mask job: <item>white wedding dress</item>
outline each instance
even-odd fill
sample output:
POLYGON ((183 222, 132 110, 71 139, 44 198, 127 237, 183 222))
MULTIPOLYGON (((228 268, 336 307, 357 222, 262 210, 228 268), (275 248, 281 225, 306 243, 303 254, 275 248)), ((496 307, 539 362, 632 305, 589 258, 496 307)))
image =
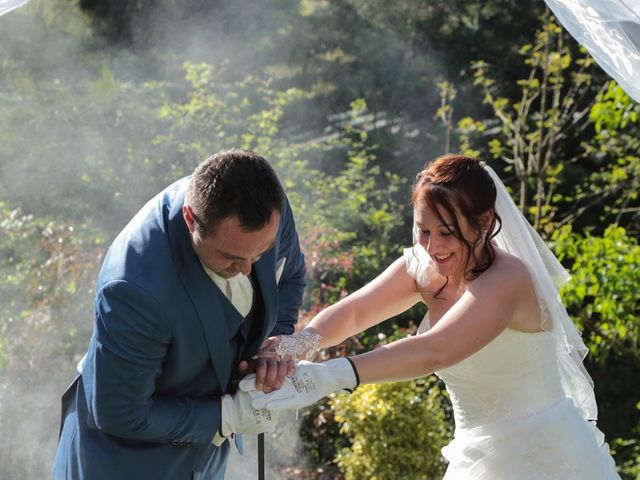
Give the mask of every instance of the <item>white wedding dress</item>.
MULTIPOLYGON (((507 328, 484 348, 457 364, 435 373, 444 381, 453 406, 455 421, 454 440, 441 451, 449 464, 444 480, 602 480, 619 479, 614 463, 603 435, 593 422, 587 421, 562 388, 554 338, 550 332, 526 333, 507 328)), ((406 249, 405 254, 408 272, 420 282, 430 267, 413 254, 413 249, 406 249)), ((418 334, 426 332, 430 327, 428 313, 419 328, 418 334)))

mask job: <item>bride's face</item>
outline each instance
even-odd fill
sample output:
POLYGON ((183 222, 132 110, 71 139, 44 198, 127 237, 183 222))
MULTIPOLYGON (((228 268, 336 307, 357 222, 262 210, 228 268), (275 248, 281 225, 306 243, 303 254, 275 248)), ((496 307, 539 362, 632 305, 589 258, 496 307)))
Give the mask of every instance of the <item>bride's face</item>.
MULTIPOLYGON (((423 202, 419 202, 414 211, 414 216, 417 228, 417 240, 429 254, 435 262, 438 272, 442 275, 463 278, 465 273, 465 268, 468 269, 467 260, 469 256, 469 252, 464 243, 453 234, 455 227, 451 217, 443 208, 439 210, 444 221, 431 209, 423 202)), ((472 244, 477 234, 462 215, 458 215, 457 220, 464 238, 472 244)))

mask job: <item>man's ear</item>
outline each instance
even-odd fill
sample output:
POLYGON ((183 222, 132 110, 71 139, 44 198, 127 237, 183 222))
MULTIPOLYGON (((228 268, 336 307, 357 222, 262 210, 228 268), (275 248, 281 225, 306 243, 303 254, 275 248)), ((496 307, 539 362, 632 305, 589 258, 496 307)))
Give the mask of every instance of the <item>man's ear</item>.
POLYGON ((195 217, 194 215, 191 207, 185 204, 182 208, 182 213, 190 233, 193 233, 195 229, 195 217))

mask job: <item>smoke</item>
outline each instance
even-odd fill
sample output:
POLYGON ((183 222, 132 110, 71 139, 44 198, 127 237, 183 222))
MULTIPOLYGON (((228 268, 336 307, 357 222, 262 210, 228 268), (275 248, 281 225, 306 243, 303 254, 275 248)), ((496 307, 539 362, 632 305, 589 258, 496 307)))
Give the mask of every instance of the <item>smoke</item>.
MULTIPOLYGON (((307 469, 307 455, 302 449, 298 434, 299 423, 294 412, 284 412, 280 415, 276 431, 271 434, 265 434, 265 476, 267 480, 279 480, 300 478, 300 474, 296 474, 296 469, 307 469)), ((243 438, 244 452, 241 456, 236 449, 232 447, 225 478, 229 480, 245 480, 258 478, 258 457, 257 436, 247 436, 243 438)))
MULTIPOLYGON (((16 247, 33 248, 33 257, 16 255, 12 246, 4 244, 3 202, 11 209, 19 207, 26 213, 88 227, 84 233, 95 230, 97 250, 105 250, 111 240, 145 201, 167 184, 172 171, 161 174, 150 169, 148 176, 140 165, 145 158, 154 158, 152 130, 162 99, 135 87, 135 82, 175 80, 183 74, 180 69, 183 60, 216 62, 234 55, 250 60, 241 47, 239 35, 217 33, 194 12, 193 17, 174 24, 160 9, 141 21, 153 23, 154 42, 130 50, 102 42, 92 34, 92 24, 78 9, 76 2, 35 0, 0 17, 0 128, 0 222, 3 232, 0 241, 0 297, 4 306, 12 305, 22 314, 0 318, 0 334, 5 363, 0 360, 0 478, 7 480, 50 478, 57 442, 60 417, 60 396, 73 378, 77 362, 86 350, 91 332, 93 293, 91 288, 100 260, 76 268, 87 268, 86 276, 72 296, 72 304, 50 306, 47 299, 38 300, 24 292, 34 285, 17 285, 17 292, 2 285, 18 275, 17 257, 31 266, 40 260, 35 256, 42 238, 37 235, 15 236, 16 247), (128 95, 115 96, 116 87, 128 95), (166 61, 177 62, 168 69, 166 61)), ((290 456, 298 442, 296 425, 291 424, 267 441, 267 464, 272 467, 304 463, 303 456, 290 456)), ((228 479, 255 479, 256 452, 255 439, 246 440, 245 456, 231 459, 228 479)), ((70 270, 61 270, 47 283, 52 289, 69 287, 70 270)), ((71 247, 75 239, 61 238, 62 243, 71 247)), ((284 478, 271 469, 268 478, 284 478)), ((31 276, 24 283, 40 282, 31 276)))
MULTIPOLYGON (((280 0, 253 2, 184 0, 124 2, 35 0, 0 17, 0 210, 21 208, 24 213, 75 226, 82 236, 60 238, 67 264, 42 282, 57 292, 59 303, 25 293, 42 280, 32 277, 9 289, 4 284, 18 277, 16 258, 29 265, 50 261, 39 258, 42 239, 36 235, 14 236, 13 245, 5 245, 4 230, 0 242, 0 315, 6 305, 21 313, 0 318, 0 340, 4 339, 5 365, 0 358, 0 479, 49 478, 57 441, 61 394, 73 378, 76 364, 86 350, 92 328, 93 283, 99 266, 99 256, 129 219, 153 195, 194 166, 187 163, 182 145, 168 147, 158 140, 159 123, 158 111, 165 103, 185 98, 183 62, 216 64, 228 58, 225 80, 238 80, 253 72, 258 77, 268 68, 275 84, 309 87, 317 82, 339 82, 342 72, 358 80, 373 78, 381 63, 394 62, 387 78, 374 81, 376 121, 369 127, 399 141, 386 152, 412 175, 425 162, 424 131, 430 127, 383 110, 411 104, 427 111, 437 95, 425 83, 421 97, 404 87, 403 72, 421 68, 440 69, 426 57, 403 56, 404 38, 392 32, 388 38, 377 38, 379 32, 361 22, 359 31, 328 32, 327 44, 309 42, 309 32, 326 29, 325 22, 336 20, 334 12, 315 20, 309 13, 298 15, 298 9, 330 8, 331 2, 280 0), (78 4, 111 4, 125 8, 114 29, 105 28, 113 18, 90 17, 78 4), (76 257, 80 237, 93 244, 94 253, 80 263, 76 257), (376 59, 352 58, 344 52, 353 44, 376 59), (399 80, 392 96, 386 98, 385 83, 399 80), (118 38, 121 26, 127 34, 118 38)), ((350 86, 329 99, 329 94, 291 109, 284 133, 299 142, 335 134, 351 101, 363 94, 359 86, 350 86)), ((267 439, 268 478, 284 478, 283 468, 304 466, 306 456, 299 446, 297 420, 285 415, 276 435, 267 439)), ((245 456, 231 455, 228 479, 256 478, 255 439, 247 438, 245 456)), ((315 158, 339 172, 338 156, 319 148, 315 158)), ((349 10, 338 2, 334 8, 349 10)))
POLYGON ((60 421, 60 397, 75 367, 70 359, 62 355, 56 341, 58 337, 53 319, 47 312, 38 312, 29 317, 13 322, 7 332, 11 340, 8 350, 9 361, 0 378, 0 478, 8 480, 50 478, 60 421))

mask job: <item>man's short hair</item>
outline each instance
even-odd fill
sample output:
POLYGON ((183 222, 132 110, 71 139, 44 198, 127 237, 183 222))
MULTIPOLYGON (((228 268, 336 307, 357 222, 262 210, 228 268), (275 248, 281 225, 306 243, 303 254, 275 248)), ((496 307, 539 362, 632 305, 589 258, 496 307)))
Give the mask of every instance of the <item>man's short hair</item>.
POLYGON ((274 211, 282 212, 284 198, 284 191, 272 166, 261 156, 253 152, 236 149, 216 153, 197 166, 192 175, 187 191, 186 203, 193 209, 197 228, 203 236, 213 233, 219 220, 236 215, 245 231, 255 231, 264 227, 271 219, 274 211))

